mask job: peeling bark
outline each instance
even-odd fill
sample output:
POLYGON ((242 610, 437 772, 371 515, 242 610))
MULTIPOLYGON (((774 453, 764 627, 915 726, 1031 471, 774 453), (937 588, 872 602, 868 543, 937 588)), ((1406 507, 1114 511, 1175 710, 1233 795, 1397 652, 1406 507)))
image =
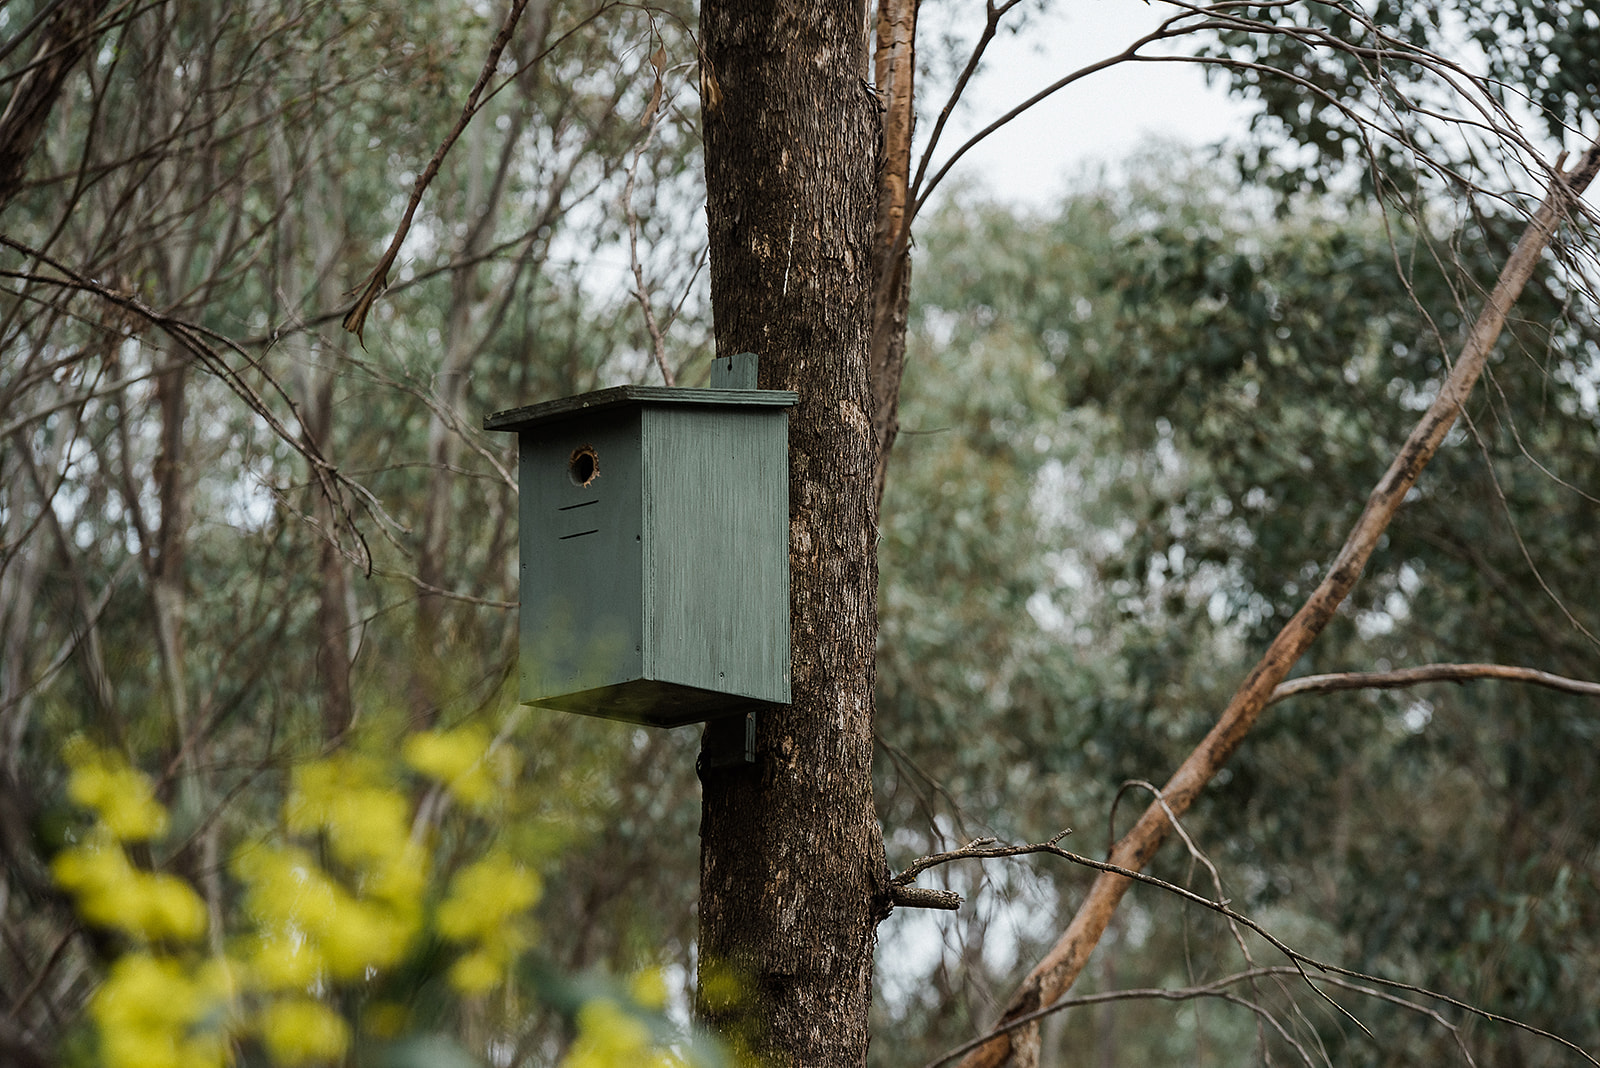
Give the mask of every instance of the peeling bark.
POLYGON ((873 485, 875 511, 881 505, 889 456, 898 433, 898 399, 904 368, 911 271, 909 248, 909 183, 915 115, 914 82, 916 60, 915 37, 919 0, 881 0, 878 8, 874 71, 875 84, 883 109, 883 135, 878 173, 877 207, 872 250, 873 303, 870 366, 873 404, 873 422, 877 445, 873 485))

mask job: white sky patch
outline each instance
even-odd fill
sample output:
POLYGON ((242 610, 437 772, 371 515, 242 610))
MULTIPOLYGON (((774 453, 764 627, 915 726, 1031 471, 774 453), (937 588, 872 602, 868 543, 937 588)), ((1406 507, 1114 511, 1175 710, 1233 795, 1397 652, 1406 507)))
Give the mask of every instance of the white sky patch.
MULTIPOLYGON (((1122 162, 1141 144, 1157 140, 1198 147, 1245 136, 1256 105, 1229 95, 1222 81, 1208 83, 1201 63, 1169 62, 1125 62, 1088 76, 1056 93, 978 144, 959 161, 949 177, 977 182, 998 199, 1029 207, 1048 206, 1066 190, 1068 180, 1086 170, 1122 162)), ((1160 0, 1075 0, 1033 15, 1026 31, 1013 35, 1002 30, 990 45, 984 62, 942 138, 930 174, 974 133, 1061 77, 1117 54, 1180 10, 1160 0)), ((927 8, 918 37, 925 40, 945 26, 968 37, 982 28, 982 11, 970 5, 955 5, 946 24, 927 8)), ((1551 143, 1530 107, 1511 106, 1512 115, 1541 154, 1552 160, 1560 147, 1551 143)), ((1535 195, 1545 184, 1507 158, 1505 181, 1535 195)), ((1450 51, 1469 71, 1483 68, 1482 55, 1465 41, 1450 51)), ((1146 55, 1180 55, 1193 51, 1193 42, 1180 38, 1171 44, 1143 49, 1146 55)), ((1470 104, 1447 101, 1444 111, 1472 116, 1470 104)), ((935 112, 943 100, 930 85, 920 88, 935 112)), ((1591 187, 1584 200, 1600 205, 1600 187, 1591 187)), ((917 133, 925 137, 933 125, 924 119, 917 133)), ((1579 134, 1594 136, 1592 121, 1579 134)))
MULTIPOLYGON (((1143 142, 1159 139, 1197 146, 1246 132, 1250 108, 1229 96, 1221 85, 1209 86, 1198 63, 1125 63, 1096 73, 1056 93, 980 143, 959 162, 952 176, 976 179, 998 198, 1030 206, 1048 205, 1062 195, 1068 179, 1086 167, 1121 161, 1143 142)), ((970 106, 953 116, 936 157, 936 167, 967 138, 1019 103, 1065 75, 1116 54, 1176 12, 1170 6, 1140 0, 1078 0, 1039 14, 1028 30, 1016 36, 999 34, 990 46, 985 63, 969 90, 970 106)), ((971 8, 974 23, 981 24, 981 9, 971 8)))

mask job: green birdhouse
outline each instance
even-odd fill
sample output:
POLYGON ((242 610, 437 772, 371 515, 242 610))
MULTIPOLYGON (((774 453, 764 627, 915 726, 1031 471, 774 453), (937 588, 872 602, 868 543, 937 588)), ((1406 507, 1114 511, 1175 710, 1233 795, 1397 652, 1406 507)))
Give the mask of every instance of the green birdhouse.
POLYGON ((754 355, 717 358, 711 388, 617 387, 490 415, 484 427, 518 434, 520 505, 520 698, 524 703, 655 726, 675 726, 745 713, 790 701, 787 413, 799 398, 793 392, 756 389, 754 355))

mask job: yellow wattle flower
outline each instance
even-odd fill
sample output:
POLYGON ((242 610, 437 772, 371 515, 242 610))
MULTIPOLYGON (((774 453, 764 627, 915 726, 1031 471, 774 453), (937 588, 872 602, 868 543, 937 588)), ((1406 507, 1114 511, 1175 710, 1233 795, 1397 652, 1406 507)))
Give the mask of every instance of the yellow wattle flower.
POLYGON ((144 953, 130 953, 116 960, 88 1008, 100 1031, 102 1061, 107 1068, 150 1068, 157 1065, 173 1068, 220 1068, 226 1062, 225 1028, 229 992, 225 974, 218 968, 204 968, 194 976, 178 962, 144 953))
POLYGON ((496 794, 495 785, 489 773, 488 754, 491 738, 487 732, 475 726, 467 726, 451 730, 419 732, 407 738, 403 748, 404 761, 416 771, 446 786, 462 803, 475 808, 485 807, 493 801, 496 794))
POLYGON ((133 866, 120 846, 106 837, 93 838, 81 845, 62 851, 50 865, 56 883, 75 897, 80 914, 94 926, 119 930, 144 941, 193 941, 204 935, 208 920, 205 904, 187 883, 171 875, 146 872, 133 866))
POLYGON ((150 781, 144 774, 133 768, 119 755, 99 748, 76 735, 65 747, 64 754, 71 771, 67 786, 68 796, 76 803, 94 812, 101 827, 118 841, 143 841, 158 837, 166 832, 168 821, 167 811, 154 799, 150 781))
POLYGON ((276 1000, 264 1007, 257 1016, 256 1028, 275 1063, 283 1068, 296 1068, 301 1065, 330 1062, 342 1057, 350 1042, 350 1029, 345 1020, 321 1003, 307 997, 276 1000))

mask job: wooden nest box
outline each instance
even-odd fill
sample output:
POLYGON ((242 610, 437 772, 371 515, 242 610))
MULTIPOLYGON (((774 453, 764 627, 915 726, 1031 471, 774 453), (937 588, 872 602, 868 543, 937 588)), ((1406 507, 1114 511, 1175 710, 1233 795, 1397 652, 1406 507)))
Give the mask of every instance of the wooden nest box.
POLYGON ((744 713, 790 701, 787 416, 796 393, 756 389, 755 355, 717 358, 710 389, 622 386, 494 414, 485 419, 485 429, 517 433, 519 442, 520 700, 524 703, 631 722, 670 727, 744 713))

